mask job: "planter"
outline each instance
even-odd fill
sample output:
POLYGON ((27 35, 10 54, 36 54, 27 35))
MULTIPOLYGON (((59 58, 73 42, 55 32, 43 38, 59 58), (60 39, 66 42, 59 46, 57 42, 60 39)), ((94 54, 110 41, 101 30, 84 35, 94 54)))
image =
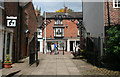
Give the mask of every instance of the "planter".
POLYGON ((12 65, 11 67, 12 63, 4 63, 4 68, 12 68, 12 65))

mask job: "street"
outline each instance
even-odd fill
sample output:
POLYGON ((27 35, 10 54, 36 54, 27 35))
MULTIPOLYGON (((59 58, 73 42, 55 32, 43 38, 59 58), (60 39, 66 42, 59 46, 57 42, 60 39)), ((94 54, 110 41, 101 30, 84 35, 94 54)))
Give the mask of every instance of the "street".
POLYGON ((120 72, 116 71, 112 71, 102 68, 97 68, 97 67, 90 64, 83 60, 79 59, 73 59, 73 55, 69 52, 65 52, 65 56, 64 54, 63 56, 61 51, 60 54, 56 55, 52 54, 52 55, 49 54, 45 55, 41 53, 39 53, 39 64, 37 68, 35 62, 33 65, 29 66, 28 63, 29 59, 27 58, 22 60, 21 63, 17 63, 13 64, 13 67, 9 69, 3 69, 2 73, 3 75, 14 76, 12 77, 17 76, 27 76, 32 75, 30 76, 43 75, 41 76, 50 75, 56 75, 54 76, 65 75, 69 76, 72 75, 70 76, 77 75, 75 76, 80 75, 78 76, 87 75, 120 75, 120 72), (10 74, 13 72, 14 72, 14 74, 10 74), (19 72, 16 72, 17 71, 19 72))

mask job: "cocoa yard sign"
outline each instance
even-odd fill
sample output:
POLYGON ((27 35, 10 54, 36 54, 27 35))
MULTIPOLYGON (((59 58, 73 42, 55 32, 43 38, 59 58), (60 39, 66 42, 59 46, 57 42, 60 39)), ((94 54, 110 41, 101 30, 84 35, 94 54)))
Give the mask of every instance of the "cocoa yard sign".
POLYGON ((16 25, 17 21, 17 16, 8 16, 6 17, 7 23, 7 27, 16 27, 17 23, 16 25))

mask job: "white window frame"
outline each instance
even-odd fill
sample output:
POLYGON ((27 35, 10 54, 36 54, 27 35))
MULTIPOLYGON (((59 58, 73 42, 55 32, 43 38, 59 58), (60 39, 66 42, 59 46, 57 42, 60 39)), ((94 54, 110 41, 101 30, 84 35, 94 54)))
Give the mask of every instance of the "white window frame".
POLYGON ((37 29, 37 36, 38 38, 42 38, 42 30, 41 29, 37 29))
POLYGON ((113 0, 113 8, 120 8, 120 5, 119 7, 120 3, 120 0, 113 0), (116 5, 118 6, 115 6, 116 5))
POLYGON ((64 37, 64 28, 58 28, 54 28, 54 37, 64 37), (63 33, 61 35, 57 35, 56 32, 57 29, 61 29, 59 30, 63 33))
POLYGON ((62 25, 63 24, 62 20, 58 19, 56 20, 55 21, 55 25, 62 25))

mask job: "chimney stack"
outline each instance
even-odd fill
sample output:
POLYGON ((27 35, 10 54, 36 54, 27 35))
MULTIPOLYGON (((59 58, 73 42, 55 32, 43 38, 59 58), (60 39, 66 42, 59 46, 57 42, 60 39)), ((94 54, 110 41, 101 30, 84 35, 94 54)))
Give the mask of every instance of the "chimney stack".
POLYGON ((69 12, 67 11, 67 7, 65 7, 65 13, 69 12))

